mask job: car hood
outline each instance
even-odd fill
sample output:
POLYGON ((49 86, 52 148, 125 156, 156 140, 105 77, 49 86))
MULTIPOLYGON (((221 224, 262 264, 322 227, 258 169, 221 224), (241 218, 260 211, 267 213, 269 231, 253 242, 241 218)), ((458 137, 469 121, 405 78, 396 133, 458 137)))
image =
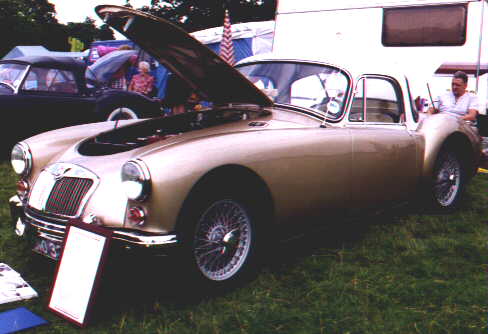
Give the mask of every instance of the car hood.
POLYGON ((241 103, 269 106, 273 104, 269 98, 240 73, 207 47, 180 28, 166 20, 135 10, 126 7, 109 5, 96 6, 95 11, 106 23, 137 44, 185 82, 203 98, 216 104, 241 103))

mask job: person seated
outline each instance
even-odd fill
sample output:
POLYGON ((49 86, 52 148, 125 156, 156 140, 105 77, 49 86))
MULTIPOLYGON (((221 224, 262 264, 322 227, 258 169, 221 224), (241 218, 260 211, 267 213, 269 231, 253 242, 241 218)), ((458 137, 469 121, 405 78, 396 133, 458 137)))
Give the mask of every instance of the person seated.
POLYGON ((155 78, 149 73, 150 69, 150 64, 145 61, 140 61, 138 67, 140 73, 133 76, 128 87, 128 90, 140 93, 149 96, 152 91, 153 93, 155 78))
POLYGON ((468 92, 467 88, 468 78, 465 72, 459 71, 454 73, 451 84, 452 90, 443 95, 438 98, 438 107, 433 106, 427 110, 429 114, 442 113, 446 113, 457 116, 466 121, 475 121, 478 115, 479 105, 478 98, 475 93, 468 92))

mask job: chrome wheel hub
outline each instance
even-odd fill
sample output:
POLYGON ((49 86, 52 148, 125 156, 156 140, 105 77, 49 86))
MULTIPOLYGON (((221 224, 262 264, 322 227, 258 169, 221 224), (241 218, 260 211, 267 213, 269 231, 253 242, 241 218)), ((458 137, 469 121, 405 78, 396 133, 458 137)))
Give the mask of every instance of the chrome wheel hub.
POLYGON ((444 156, 444 157, 437 171, 434 188, 435 197, 439 204, 446 207, 452 204, 455 199, 460 187, 461 177, 461 167, 459 162, 453 154, 449 153, 444 156))
POLYGON ((221 200, 212 204, 204 213, 200 218, 195 231, 194 248, 194 254, 197 265, 202 274, 211 280, 220 281, 228 279, 238 272, 243 265, 249 253, 252 240, 251 237, 251 225, 249 216, 243 206, 232 200, 221 200))

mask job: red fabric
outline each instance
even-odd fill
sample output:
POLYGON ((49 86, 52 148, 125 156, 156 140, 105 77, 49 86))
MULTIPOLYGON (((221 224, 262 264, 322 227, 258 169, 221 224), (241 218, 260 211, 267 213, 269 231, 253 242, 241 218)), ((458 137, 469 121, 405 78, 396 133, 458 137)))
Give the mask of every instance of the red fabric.
POLYGON ((222 40, 220 46, 220 57, 224 60, 231 65, 234 65, 235 63, 234 51, 232 37, 232 33, 230 19, 228 9, 225 12, 222 40))
POLYGON ((133 76, 129 86, 129 90, 141 93, 147 95, 152 91, 155 79, 152 75, 148 74, 137 74, 133 76))

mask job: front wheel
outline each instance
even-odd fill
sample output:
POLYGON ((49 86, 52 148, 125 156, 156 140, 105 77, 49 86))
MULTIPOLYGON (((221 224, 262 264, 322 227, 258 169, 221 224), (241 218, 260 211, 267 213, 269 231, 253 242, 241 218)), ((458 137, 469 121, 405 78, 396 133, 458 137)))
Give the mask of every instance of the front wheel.
POLYGON ((244 206, 236 200, 229 199, 215 201, 207 208, 200 217, 196 225, 194 233, 192 249, 194 260, 198 269, 204 277, 212 281, 223 281, 231 279, 241 271, 246 264, 250 254, 253 243, 253 228, 250 215, 244 206))
POLYGON ((182 235, 183 250, 184 256, 182 266, 189 270, 188 274, 196 280, 197 285, 204 285, 211 289, 227 289, 245 281, 256 272, 257 266, 256 256, 258 241, 257 225, 258 213, 253 209, 252 202, 238 196, 217 196, 212 199, 203 199, 194 203, 189 209, 189 214, 185 220, 185 226, 182 235))
POLYGON ((432 195, 435 207, 442 209, 451 209, 457 207, 464 192, 466 180, 466 175, 462 164, 458 154, 454 151, 450 150, 444 150, 440 152, 435 164, 432 183, 432 195))

